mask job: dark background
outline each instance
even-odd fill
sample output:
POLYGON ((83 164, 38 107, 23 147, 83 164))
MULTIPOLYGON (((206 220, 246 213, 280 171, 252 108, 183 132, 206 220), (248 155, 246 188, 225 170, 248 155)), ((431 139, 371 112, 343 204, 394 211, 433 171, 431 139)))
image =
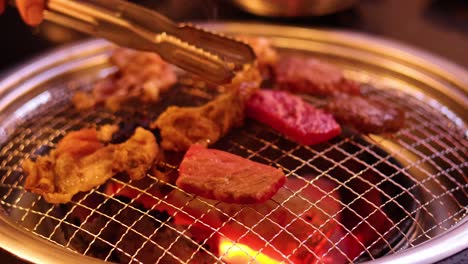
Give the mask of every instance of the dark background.
MULTIPOLYGON (((242 11, 235 6, 228 0, 147 0, 145 1, 135 1, 157 10, 178 21, 235 20, 250 21, 311 27, 355 30, 400 41, 423 49, 446 58, 468 69, 468 0, 361 0, 353 8, 331 15, 320 17, 288 18, 261 18, 242 11)), ((83 36, 48 23, 44 24, 38 28, 32 28, 25 26, 19 18, 16 10, 12 8, 7 8, 6 13, 0 17, 0 71, 11 67, 43 51, 72 41, 83 36)))
MULTIPOLYGON (((134 1, 159 11, 177 21, 237 20, 292 25, 307 27, 354 30, 403 42, 438 55, 454 62, 468 69, 468 0, 361 0, 353 8, 331 15, 319 17, 287 18, 264 18, 255 16, 242 11, 227 0, 149 0, 145 1, 134 1)), ((0 18, 0 72, 15 66, 44 51, 85 37, 79 34, 45 22, 39 28, 31 28, 23 24, 14 8, 7 8, 6 12, 0 18)), ((468 250, 464 252, 446 260, 442 263, 468 263, 468 250)), ((22 262, 0 249, 0 259, 2 263, 22 263, 22 262)))

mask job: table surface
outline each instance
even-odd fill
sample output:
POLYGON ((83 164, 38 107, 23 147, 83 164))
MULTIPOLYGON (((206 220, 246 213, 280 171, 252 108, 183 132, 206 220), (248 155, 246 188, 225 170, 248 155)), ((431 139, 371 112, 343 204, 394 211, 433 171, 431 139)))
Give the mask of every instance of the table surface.
MULTIPOLYGON (((352 8, 338 13, 321 17, 285 18, 263 18, 246 13, 235 6, 229 0, 162 0, 154 1, 134 1, 159 11, 178 21, 246 21, 299 26, 306 27, 353 30, 399 41, 430 52, 445 58, 468 69, 468 0, 361 0, 352 8)), ((5 14, 0 17, 0 72, 15 66, 37 54, 84 37, 83 35, 46 23, 37 28, 29 28, 21 22, 16 10, 8 7, 5 14)), ((464 252, 442 262, 445 263, 468 263, 468 249, 464 252)), ((24 263, 5 252, 0 250, 0 260, 4 263, 24 263)))

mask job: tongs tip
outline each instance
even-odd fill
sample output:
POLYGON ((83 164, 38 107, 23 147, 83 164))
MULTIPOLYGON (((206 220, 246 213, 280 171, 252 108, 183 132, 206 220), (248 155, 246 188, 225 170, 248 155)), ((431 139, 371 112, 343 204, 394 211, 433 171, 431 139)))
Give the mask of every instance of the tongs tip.
POLYGON ((180 23, 178 27, 181 38, 192 44, 197 46, 206 51, 216 54, 226 61, 234 63, 236 65, 235 69, 241 69, 243 65, 254 63, 256 56, 252 47, 242 40, 233 36, 228 35, 210 30, 191 23, 180 23))

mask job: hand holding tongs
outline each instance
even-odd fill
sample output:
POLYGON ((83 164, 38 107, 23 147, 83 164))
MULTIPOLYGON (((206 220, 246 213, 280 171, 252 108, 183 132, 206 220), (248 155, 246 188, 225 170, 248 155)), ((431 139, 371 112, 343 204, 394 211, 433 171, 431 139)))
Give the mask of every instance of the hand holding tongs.
POLYGON ((209 81, 217 83, 224 83, 231 80, 236 70, 240 70, 244 64, 252 63, 255 59, 254 51, 246 44, 227 37, 200 29, 188 24, 176 24, 167 18, 156 12, 121 0, 84 0, 80 1, 64 0, 48 0, 44 14, 45 19, 95 36, 105 38, 117 44, 134 49, 155 52, 159 54, 163 59, 180 67, 209 81))

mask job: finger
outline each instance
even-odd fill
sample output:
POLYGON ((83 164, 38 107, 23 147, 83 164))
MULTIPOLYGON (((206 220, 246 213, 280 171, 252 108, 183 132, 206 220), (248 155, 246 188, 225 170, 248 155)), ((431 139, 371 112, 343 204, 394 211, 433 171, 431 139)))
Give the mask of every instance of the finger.
POLYGON ((0 0, 0 13, 1 15, 4 11, 5 7, 5 1, 4 0, 0 0))
POLYGON ((16 3, 21 15, 21 16, 26 23, 32 26, 34 26, 40 24, 43 18, 43 12, 45 4, 45 0, 17 0, 16 3))

